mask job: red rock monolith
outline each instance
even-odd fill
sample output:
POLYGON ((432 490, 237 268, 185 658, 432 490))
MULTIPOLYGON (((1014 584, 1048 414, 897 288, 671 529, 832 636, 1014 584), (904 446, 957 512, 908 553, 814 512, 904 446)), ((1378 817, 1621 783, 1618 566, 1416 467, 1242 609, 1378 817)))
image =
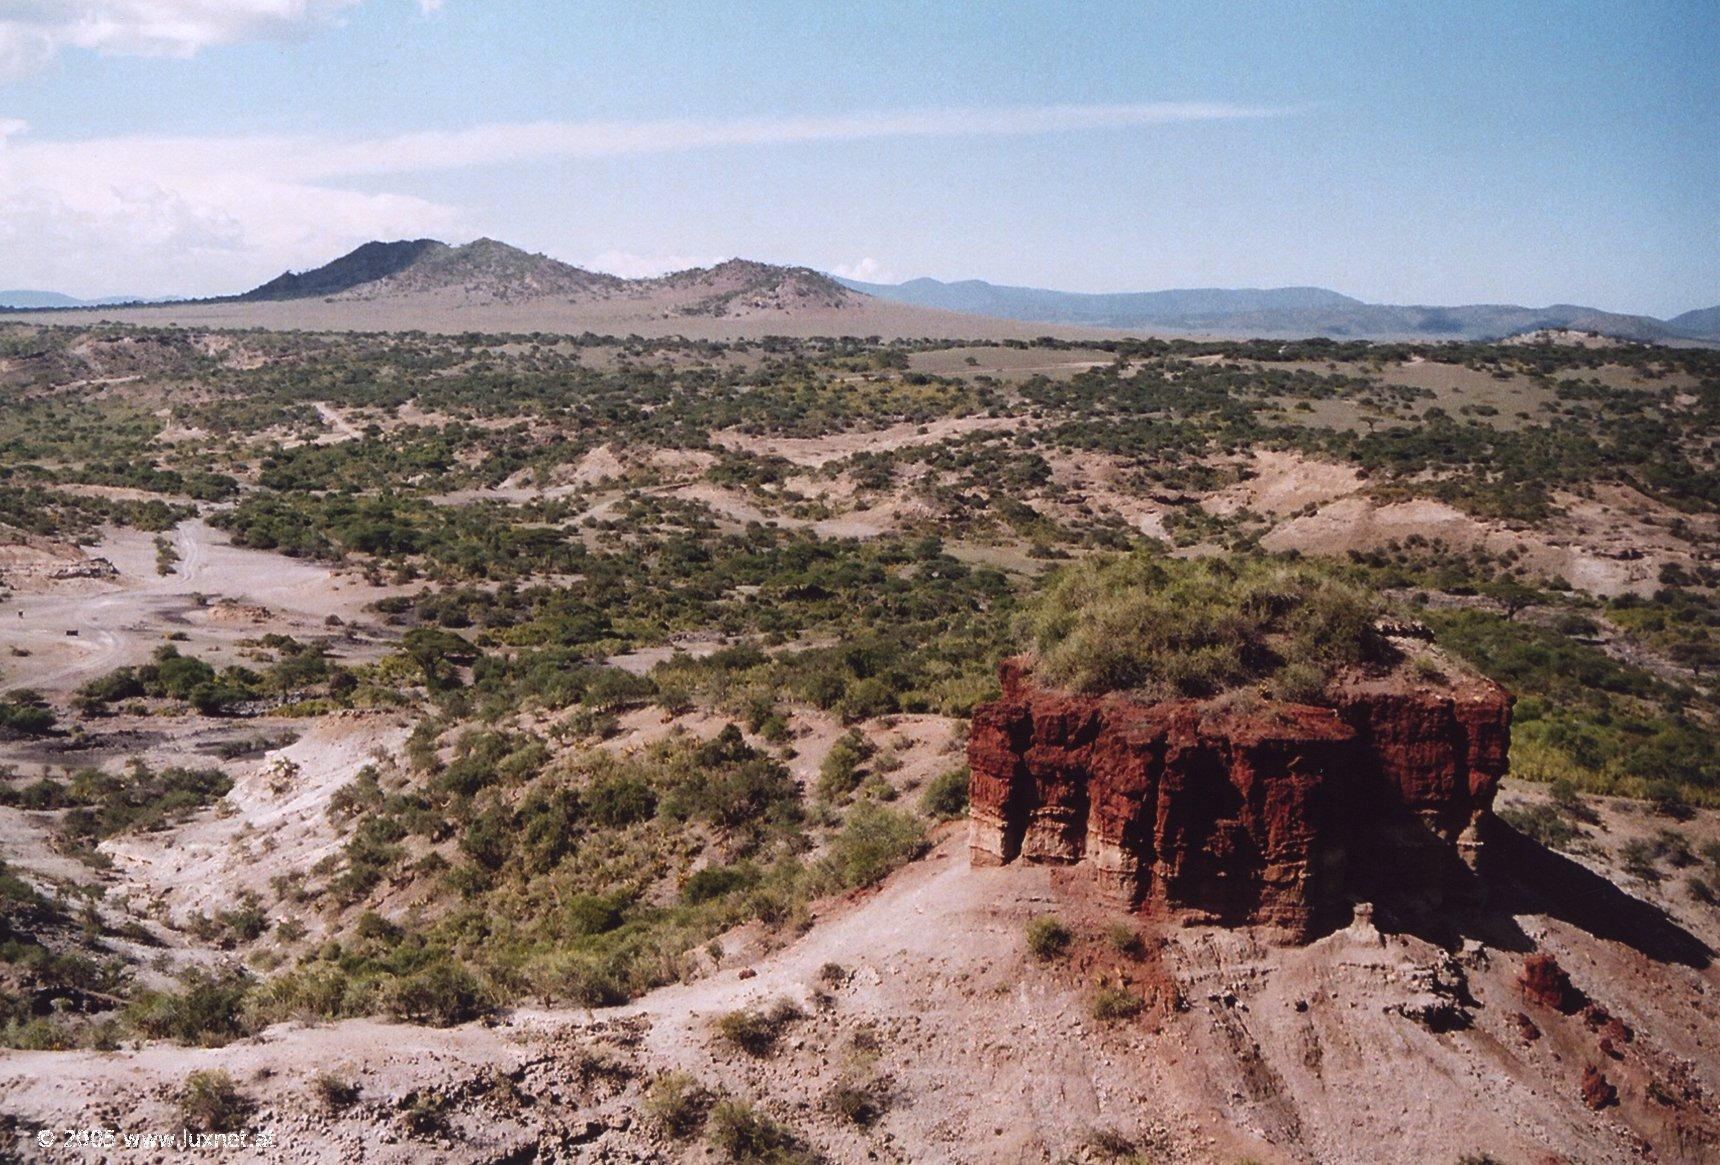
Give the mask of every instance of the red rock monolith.
POLYGON ((1300 938, 1347 916, 1350 903, 1365 899, 1413 909, 1439 905, 1467 888, 1479 844, 1476 826, 1488 810, 1505 767, 1511 696, 1485 679, 1416 687, 1396 678, 1334 684, 1329 706, 1268 702, 1147 702, 1127 695, 1083 696, 1038 687, 1022 658, 1001 665, 1002 696, 974 712, 969 745, 972 859, 982 865, 1018 861, 1091 866, 1105 892, 1130 908, 1161 907, 1195 920, 1266 925, 1300 938))

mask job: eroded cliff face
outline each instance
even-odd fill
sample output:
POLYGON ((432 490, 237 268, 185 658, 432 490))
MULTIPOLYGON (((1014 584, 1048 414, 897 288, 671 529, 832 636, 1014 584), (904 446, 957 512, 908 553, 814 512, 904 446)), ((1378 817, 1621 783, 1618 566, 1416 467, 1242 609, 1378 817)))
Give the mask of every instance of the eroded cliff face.
POLYGON ((1026 862, 1090 865, 1105 893, 1134 909, 1171 911, 1198 920, 1266 925, 1296 939, 1348 918, 1352 902, 1364 899, 1414 913, 1472 893, 1480 824, 1506 768, 1511 698, 1500 686, 1478 678, 1418 686, 1398 676, 1335 684, 1329 707, 1265 702, 1245 709, 1185 701, 1147 703, 1125 696, 1085 697, 1038 688, 1022 659, 1002 664, 1002 698, 975 710, 969 744, 972 857, 977 863, 1026 862))

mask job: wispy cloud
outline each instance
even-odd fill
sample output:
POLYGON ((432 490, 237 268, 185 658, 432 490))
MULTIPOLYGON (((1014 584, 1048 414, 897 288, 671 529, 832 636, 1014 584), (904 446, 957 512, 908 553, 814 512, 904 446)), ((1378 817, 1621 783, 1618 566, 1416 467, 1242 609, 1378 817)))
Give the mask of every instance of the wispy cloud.
POLYGON ((1275 117, 1289 111, 1279 108, 1217 104, 1163 103, 1127 105, 1054 106, 993 109, 944 109, 820 118, 691 119, 508 123, 371 138, 276 136, 178 138, 143 136, 67 142, 20 143, 19 149, 39 166, 135 172, 160 169, 164 161, 183 173, 267 173, 281 179, 308 181, 454 169, 556 158, 579 159, 717 148, 916 137, 1017 136, 1207 121, 1275 117))
MULTIPOLYGON (((1280 116, 1284 109, 1226 104, 1161 103, 980 109, 953 108, 842 116, 511 123, 367 138, 327 136, 187 137, 133 136, 86 140, 36 140, 21 123, 0 119, 0 241, 23 274, 81 288, 123 276, 128 286, 193 291, 228 288, 237 272, 262 273, 323 259, 338 249, 377 236, 458 233, 471 217, 458 208, 411 195, 348 189, 346 181, 542 161, 732 148, 907 138, 1054 134, 1280 116)), ((259 8, 288 6, 288 0, 242 0, 259 8)))
POLYGON ((83 49, 107 55, 187 57, 212 46, 251 40, 298 35, 363 0, 5 0, 0 3, 0 77, 22 75, 46 65, 64 49, 83 49))

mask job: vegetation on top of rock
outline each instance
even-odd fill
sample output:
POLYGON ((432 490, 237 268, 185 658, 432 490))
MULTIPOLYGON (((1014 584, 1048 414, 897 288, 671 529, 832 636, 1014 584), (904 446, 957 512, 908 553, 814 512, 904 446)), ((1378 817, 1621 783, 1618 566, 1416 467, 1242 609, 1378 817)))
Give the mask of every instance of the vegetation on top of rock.
POLYGON ((1314 567, 1244 559, 1175 560, 1145 550, 1118 557, 1095 557, 1064 567, 1037 602, 1022 614, 1018 630, 1036 656, 1036 675, 1049 684, 1091 694, 1130 689, 1156 698, 1209 697, 1250 684, 1262 684, 1277 698, 1305 701, 1316 698, 1341 667, 1385 658, 1388 648, 1373 624, 1383 608, 1373 594, 1314 567))

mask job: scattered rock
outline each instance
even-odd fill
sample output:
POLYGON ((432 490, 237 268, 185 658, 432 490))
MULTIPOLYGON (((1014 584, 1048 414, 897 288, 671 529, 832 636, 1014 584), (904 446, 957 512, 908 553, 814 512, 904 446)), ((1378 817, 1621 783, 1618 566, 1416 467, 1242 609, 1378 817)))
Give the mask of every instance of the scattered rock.
POLYGON ((1585 1066, 1580 1088, 1583 1101, 1591 1109, 1598 1111, 1616 1104, 1618 1099, 1617 1089, 1597 1067, 1593 1064, 1585 1066))
POLYGON ((1572 984, 1570 978, 1553 955, 1543 952, 1530 955, 1525 962, 1517 982, 1525 1000, 1556 1010, 1564 1014, 1574 1014, 1587 1003, 1586 996, 1572 984))

